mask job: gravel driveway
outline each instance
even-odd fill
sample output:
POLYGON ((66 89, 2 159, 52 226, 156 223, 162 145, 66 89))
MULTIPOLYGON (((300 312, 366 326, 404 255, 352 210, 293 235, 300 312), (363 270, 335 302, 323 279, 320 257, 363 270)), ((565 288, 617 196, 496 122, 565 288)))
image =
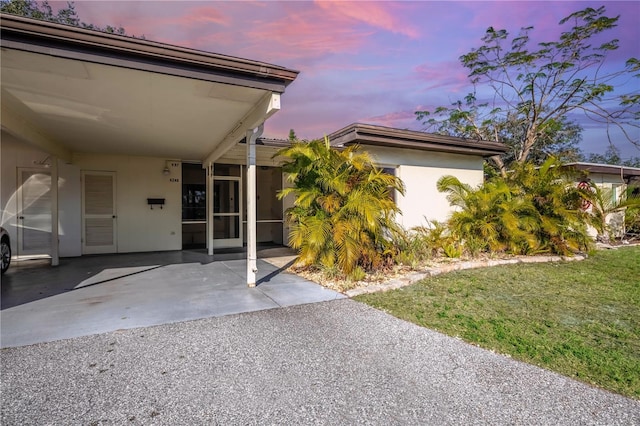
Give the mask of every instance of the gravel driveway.
POLYGON ((2 350, 1 419, 2 425, 129 424, 195 425, 200 424, 381 424, 454 424, 617 425, 640 424, 640 403, 510 359, 411 324, 349 299, 326 302, 115 332, 2 350))

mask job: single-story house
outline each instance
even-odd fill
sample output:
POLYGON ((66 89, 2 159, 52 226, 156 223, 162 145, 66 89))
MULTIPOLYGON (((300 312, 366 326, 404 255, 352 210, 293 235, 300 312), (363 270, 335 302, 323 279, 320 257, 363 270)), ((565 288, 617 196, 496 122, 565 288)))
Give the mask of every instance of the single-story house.
POLYGON ((363 124, 353 124, 328 135, 333 146, 345 146, 357 144, 372 155, 377 164, 401 178, 406 188, 405 195, 396 194, 396 202, 402 213, 397 220, 404 227, 408 229, 426 224, 426 221, 445 221, 453 210, 444 194, 437 190, 436 183, 441 176, 454 175, 461 181, 474 187, 482 183, 484 178, 483 164, 485 158, 504 153, 507 149, 504 144, 495 142, 471 140, 428 133, 363 124))
MULTIPOLYGON (((255 284, 256 243, 287 244, 288 232, 283 213, 294 200, 277 200, 276 193, 287 183, 274 152, 289 142, 261 137, 263 123, 281 108, 280 97, 299 72, 276 65, 3 14, 1 18, 1 55, 0 224, 10 232, 16 256, 49 256, 55 266, 59 258, 94 254, 206 248, 211 255, 216 248, 248 246, 247 281, 255 284)), ((329 135, 332 145, 343 146, 356 143, 372 153, 379 165, 391 170, 405 182, 407 193, 396 198, 403 213, 399 221, 407 228, 425 223, 425 218, 444 220, 450 211, 446 198, 435 189, 437 178, 449 173, 474 186, 483 180, 483 159, 504 152, 503 144, 473 141, 371 125, 354 124, 329 135)))

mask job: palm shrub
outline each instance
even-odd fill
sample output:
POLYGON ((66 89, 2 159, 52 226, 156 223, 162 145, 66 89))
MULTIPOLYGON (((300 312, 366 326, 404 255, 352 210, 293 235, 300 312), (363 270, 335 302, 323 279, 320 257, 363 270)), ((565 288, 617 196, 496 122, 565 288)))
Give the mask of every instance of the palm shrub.
POLYGON ((634 184, 627 187, 626 194, 628 200, 633 200, 627 206, 625 213, 625 229, 628 235, 640 237, 640 184, 634 184))
POLYGON ((506 177, 494 176, 475 189, 452 176, 444 176, 438 182, 438 190, 446 193, 449 201, 456 209, 448 219, 449 233, 458 237, 462 246, 468 245, 470 251, 506 252, 516 254, 529 254, 545 252, 560 254, 568 254, 589 248, 590 242, 586 228, 587 214, 579 208, 585 194, 577 188, 555 160, 551 159, 538 168, 529 163, 521 164, 506 177))
POLYGON ((399 178, 385 173, 374 165, 371 157, 354 146, 339 150, 330 146, 329 140, 325 138, 308 142, 293 141, 291 145, 279 151, 276 155, 284 157, 283 170, 292 186, 279 192, 278 197, 282 199, 289 194, 295 194, 294 206, 286 210, 286 216, 291 228, 289 244, 299 251, 298 266, 315 266, 331 269, 336 267, 350 277, 362 276, 364 270, 376 269, 382 266, 394 253, 389 237, 390 230, 395 228, 394 216, 399 210, 390 196, 392 190, 404 193, 404 185, 399 178))
POLYGON ((626 229, 632 229, 634 221, 637 220, 638 210, 640 210, 640 196, 634 194, 634 188, 630 186, 619 198, 613 188, 601 187, 592 182, 590 188, 589 201, 591 202, 590 215, 590 223, 596 230, 598 240, 609 242, 612 238, 624 236, 626 229), (613 220, 617 216, 621 217, 619 221, 613 220), (615 226, 612 222, 616 222, 615 226))
POLYGON ((589 216, 581 207, 584 199, 589 196, 589 192, 576 187, 571 170, 564 169, 556 158, 551 157, 538 167, 531 163, 519 164, 506 179, 517 195, 532 204, 536 211, 537 226, 534 231, 536 238, 539 243, 538 251, 565 255, 580 251, 588 250, 592 243, 587 231, 589 216))
POLYGON ((451 205, 457 208, 450 217, 448 223, 451 234, 458 236, 462 245, 469 245, 476 254, 484 249, 493 252, 505 252, 519 253, 528 252, 537 248, 537 241, 531 232, 535 225, 536 212, 532 205, 522 198, 517 196, 512 187, 501 177, 496 177, 484 183, 475 189, 452 176, 443 176, 437 183, 437 187, 441 192, 445 192, 451 205), (485 243, 484 247, 477 247, 479 239, 485 243))

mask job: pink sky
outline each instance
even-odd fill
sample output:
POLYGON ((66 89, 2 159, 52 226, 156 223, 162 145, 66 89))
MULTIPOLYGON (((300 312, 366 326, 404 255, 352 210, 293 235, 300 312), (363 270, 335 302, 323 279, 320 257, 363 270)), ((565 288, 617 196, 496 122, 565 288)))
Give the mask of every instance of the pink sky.
MULTIPOLYGON (((514 33, 524 26, 534 25, 536 37, 548 40, 559 33, 558 20, 587 6, 596 8, 604 3, 579 1, 412 2, 238 1, 231 2, 177 1, 76 1, 76 9, 82 21, 103 25, 122 26, 131 35, 144 35, 147 39, 273 63, 301 71, 297 80, 291 84, 282 98, 282 110, 266 123, 265 137, 287 137, 290 128, 294 128, 299 137, 309 139, 323 136, 353 122, 362 122, 418 130, 424 128, 413 116, 416 110, 445 105, 462 98, 470 91, 465 69, 458 63, 459 56, 478 46, 487 27, 504 28, 514 33)), ((640 1, 605 2, 608 16, 620 15, 618 27, 608 35, 620 40, 620 49, 610 58, 612 67, 620 68, 628 57, 640 57, 640 1)), ((608 144, 605 131, 593 123, 580 121, 584 128, 582 149, 587 152, 603 152, 608 144)), ((617 145, 625 157, 640 156, 640 149, 618 138, 617 145)), ((626 83, 625 91, 639 90, 640 78, 626 83)), ((631 133, 636 140, 640 140, 640 131, 634 128, 631 133)))

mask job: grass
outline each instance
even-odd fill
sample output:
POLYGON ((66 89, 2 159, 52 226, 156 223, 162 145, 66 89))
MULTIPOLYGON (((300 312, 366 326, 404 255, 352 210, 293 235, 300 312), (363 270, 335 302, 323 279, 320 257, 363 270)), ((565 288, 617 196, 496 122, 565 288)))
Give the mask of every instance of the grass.
POLYGON ((640 399, 640 247, 625 247, 617 250, 598 251, 584 261, 541 264, 519 264, 456 272, 427 279, 399 290, 359 296, 355 299, 411 322, 455 336, 477 345, 512 357, 633 398, 640 399))

